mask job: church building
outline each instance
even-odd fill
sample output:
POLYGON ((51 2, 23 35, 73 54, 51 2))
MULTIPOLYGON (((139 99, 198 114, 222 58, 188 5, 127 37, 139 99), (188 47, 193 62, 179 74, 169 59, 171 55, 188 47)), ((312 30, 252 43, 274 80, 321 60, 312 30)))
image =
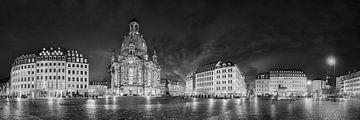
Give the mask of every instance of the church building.
POLYGON ((129 96, 145 96, 160 95, 160 86, 159 88, 160 81, 160 77, 161 69, 158 62, 155 50, 150 58, 149 57, 146 42, 141 34, 140 35, 139 28, 140 28, 138 20, 132 19, 129 24, 129 31, 128 35, 124 36, 123 43, 122 41, 120 53, 116 54, 114 49, 111 58, 111 63, 109 69, 111 77, 111 88, 112 94, 116 95, 129 96))

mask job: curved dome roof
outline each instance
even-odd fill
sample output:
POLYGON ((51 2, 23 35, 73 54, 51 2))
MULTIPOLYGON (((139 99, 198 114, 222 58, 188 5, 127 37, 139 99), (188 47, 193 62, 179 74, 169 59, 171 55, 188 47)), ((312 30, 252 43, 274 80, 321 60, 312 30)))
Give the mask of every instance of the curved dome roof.
POLYGON ((122 43, 121 50, 120 54, 125 56, 129 54, 130 49, 133 49, 134 51, 134 55, 142 55, 147 54, 147 48, 146 43, 142 36, 139 32, 139 24, 137 20, 134 19, 130 21, 129 26, 129 33, 128 35, 124 37, 124 39, 122 43))

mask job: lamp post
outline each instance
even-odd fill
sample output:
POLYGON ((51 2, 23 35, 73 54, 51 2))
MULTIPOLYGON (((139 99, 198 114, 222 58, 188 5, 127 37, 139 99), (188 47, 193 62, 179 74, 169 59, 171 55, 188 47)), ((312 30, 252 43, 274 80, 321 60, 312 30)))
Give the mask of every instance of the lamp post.
POLYGON ((333 83, 331 87, 331 93, 336 94, 336 81, 335 74, 336 62, 336 58, 333 56, 329 56, 327 59, 327 64, 331 67, 329 68, 333 67, 333 72, 332 70, 333 73, 331 78, 330 76, 330 82, 331 80, 333 83), (332 78, 333 78, 333 82, 331 79, 332 78))
MULTIPOLYGON (((333 67, 333 71, 331 72, 333 72, 333 76, 331 76, 335 78, 335 73, 336 64, 336 60, 334 56, 329 56, 327 59, 327 64, 331 66, 329 67, 333 67)), ((333 87, 336 87, 336 83, 335 86, 333 87)), ((335 80, 337 79, 333 79, 335 80)))
POLYGON ((312 81, 308 80, 307 83, 307 90, 308 94, 306 95, 311 95, 313 92, 312 81))

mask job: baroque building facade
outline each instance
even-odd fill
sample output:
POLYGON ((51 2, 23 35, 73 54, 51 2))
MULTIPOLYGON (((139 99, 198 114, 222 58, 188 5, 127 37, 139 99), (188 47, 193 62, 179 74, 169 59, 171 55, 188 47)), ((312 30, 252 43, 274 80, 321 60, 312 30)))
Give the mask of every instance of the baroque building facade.
POLYGON ((89 84, 89 64, 87 60, 84 55, 73 50, 64 50, 60 48, 56 49, 52 48, 48 49, 44 48, 35 54, 30 54, 24 55, 17 57, 13 63, 11 68, 10 79, 11 95, 21 97, 19 96, 36 97, 59 97, 68 96, 83 95, 89 91, 87 91, 89 84))
POLYGON ((286 96, 305 96, 307 93, 307 79, 306 75, 303 70, 295 69, 274 69, 272 70, 271 70, 267 73, 258 75, 255 81, 255 94, 259 96, 275 95, 286 96))
POLYGON ((150 95, 156 95, 160 94, 160 75, 161 69, 158 62, 155 50, 150 60, 148 52, 146 42, 142 36, 139 31, 140 26, 137 20, 134 19, 129 22, 129 31, 128 35, 124 36, 123 43, 122 41, 120 53, 117 56, 114 50, 111 57, 111 63, 109 69, 111 77, 111 89, 114 95, 143 95, 141 96, 150 95))
POLYGON ((197 68, 194 74, 195 78, 195 82, 190 82, 186 82, 186 87, 190 83, 195 84, 194 90, 194 94, 197 95, 209 96, 218 97, 223 97, 242 96, 246 96, 246 88, 245 77, 238 66, 238 65, 231 62, 227 62, 217 61, 218 62, 214 62, 204 65, 203 65, 197 68))

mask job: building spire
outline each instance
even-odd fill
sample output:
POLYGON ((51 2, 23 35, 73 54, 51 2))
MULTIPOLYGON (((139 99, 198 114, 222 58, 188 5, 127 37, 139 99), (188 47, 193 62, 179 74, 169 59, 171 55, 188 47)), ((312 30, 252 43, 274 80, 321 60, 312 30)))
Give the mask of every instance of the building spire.
POLYGON ((153 57, 153 62, 158 63, 157 58, 156 50, 154 50, 154 53, 152 57, 153 57))
POLYGON ((115 48, 113 48, 111 58, 111 63, 115 62, 116 58, 115 53, 115 48))

